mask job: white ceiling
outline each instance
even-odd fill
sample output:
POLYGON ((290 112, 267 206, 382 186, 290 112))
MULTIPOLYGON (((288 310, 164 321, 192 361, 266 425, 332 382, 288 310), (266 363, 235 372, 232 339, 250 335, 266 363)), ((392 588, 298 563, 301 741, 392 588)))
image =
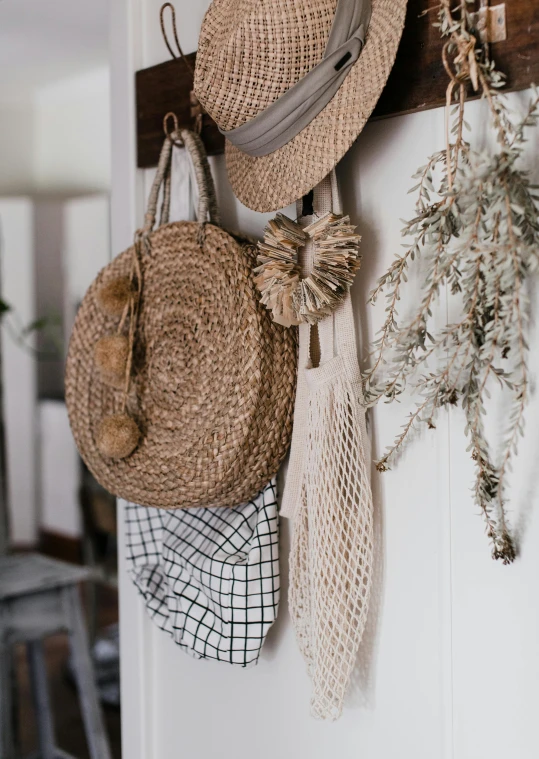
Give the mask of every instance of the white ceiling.
POLYGON ((108 61, 108 20, 110 0, 0 0, 0 97, 24 99, 42 86, 70 75, 84 72, 108 61))

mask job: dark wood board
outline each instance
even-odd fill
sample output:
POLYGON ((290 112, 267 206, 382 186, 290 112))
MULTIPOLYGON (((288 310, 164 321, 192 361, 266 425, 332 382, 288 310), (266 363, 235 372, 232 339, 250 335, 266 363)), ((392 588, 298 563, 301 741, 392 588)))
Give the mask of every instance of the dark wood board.
MULTIPOLYGON (((393 70, 372 118, 381 118, 440 106, 444 104, 448 78, 441 62, 442 43, 437 29, 432 27, 433 13, 420 17, 423 10, 436 4, 436 0, 409 0, 405 28, 393 70)), ((144 168, 156 166, 163 139, 163 118, 167 111, 175 111, 181 127, 193 127, 190 109, 190 92, 192 88, 192 77, 183 62, 174 60, 136 72, 137 122, 137 144, 138 166, 144 168)), ((539 0, 506 0, 507 40, 491 44, 491 54, 500 70, 507 75, 506 91, 525 89, 533 83, 539 83, 539 0)), ((209 116, 205 115, 202 138, 210 155, 221 153, 224 147, 224 139, 209 116)), ((196 53, 187 56, 194 66, 196 53)))
MULTIPOLYGON (((404 31, 393 69, 373 115, 373 119, 437 107, 444 104, 448 78, 441 61, 442 42, 438 30, 432 26, 434 14, 421 15, 426 8, 436 5, 436 0, 409 0, 404 31)), ((539 83, 539 0, 505 0, 506 14, 507 40, 490 45, 491 55, 497 66, 507 77, 506 91, 525 89, 533 83, 539 83)), ((491 5, 497 4, 498 0, 492 0, 491 5)))
MULTIPOLYGON (((192 74, 181 60, 171 60, 136 72, 137 164, 139 168, 156 167, 164 138, 163 125, 163 117, 170 111, 175 113, 180 127, 194 128, 191 114, 190 94, 192 87, 192 74)), ((224 139, 213 120, 205 113, 203 120, 202 138, 209 155, 221 154, 224 149, 224 139)), ((196 53, 192 53, 187 56, 194 70, 196 53)))

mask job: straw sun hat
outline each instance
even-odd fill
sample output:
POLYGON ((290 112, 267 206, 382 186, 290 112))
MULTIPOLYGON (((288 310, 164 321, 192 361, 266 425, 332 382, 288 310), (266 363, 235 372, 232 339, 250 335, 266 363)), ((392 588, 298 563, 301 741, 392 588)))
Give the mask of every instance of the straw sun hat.
POLYGON ((300 198, 322 180, 344 155, 362 130, 381 94, 393 64, 404 24, 407 0, 214 0, 203 21, 196 62, 195 93, 227 138, 226 157, 229 176, 234 192, 243 203, 254 210, 266 212, 282 208, 300 198), (277 139, 260 146, 269 125, 278 130, 278 122, 291 125, 277 139), (238 126, 251 133, 244 135, 238 126))

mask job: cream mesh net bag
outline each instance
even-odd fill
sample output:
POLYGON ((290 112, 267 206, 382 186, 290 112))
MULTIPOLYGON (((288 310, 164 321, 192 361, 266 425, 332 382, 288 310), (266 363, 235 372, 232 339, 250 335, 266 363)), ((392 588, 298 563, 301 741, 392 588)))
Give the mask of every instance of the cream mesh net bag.
MULTIPOLYGON (((289 605, 297 639, 313 682, 312 713, 316 718, 334 720, 341 715, 345 695, 356 660, 367 618, 373 563, 373 506, 369 472, 370 460, 361 377, 358 363, 351 301, 349 293, 337 310, 318 324, 320 359, 316 367, 311 359, 310 325, 300 324, 299 372, 291 455, 281 514, 295 518, 290 559, 289 605)), ((314 189, 315 214, 341 213, 334 172, 314 189)), ((306 273, 312 262, 312 250, 306 247, 302 264, 306 273)))

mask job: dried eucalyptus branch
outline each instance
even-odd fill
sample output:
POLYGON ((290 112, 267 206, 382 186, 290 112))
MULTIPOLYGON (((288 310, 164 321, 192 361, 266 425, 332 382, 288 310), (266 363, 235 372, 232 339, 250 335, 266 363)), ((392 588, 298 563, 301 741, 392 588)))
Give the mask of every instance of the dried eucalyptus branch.
POLYGON ((495 558, 509 564, 516 556, 506 516, 506 478, 524 426, 524 411, 529 391, 526 338, 528 305, 527 278, 539 267, 538 195, 521 165, 526 129, 539 123, 539 97, 536 91, 524 118, 516 123, 504 98, 497 93, 504 81, 477 38, 467 0, 452 9, 450 0, 442 0, 437 7, 437 24, 444 39, 443 62, 450 79, 447 91, 447 145, 413 175, 417 182, 410 192, 417 192, 416 216, 405 224, 403 235, 412 237, 412 242, 383 275, 371 296, 373 304, 383 292, 387 303, 385 320, 372 349, 372 367, 365 376, 368 403, 373 405, 382 398, 393 402, 409 384, 420 399, 399 435, 376 466, 383 472, 395 461, 411 432, 423 424, 434 428, 438 409, 460 403, 466 416, 466 433, 476 469, 474 497, 485 519, 495 558), (498 144, 494 151, 476 152, 463 135, 468 128, 463 110, 469 83, 487 102, 498 144), (483 424, 491 380, 496 380, 511 400, 499 457, 494 458, 486 438, 483 424), (411 264, 421 256, 425 273, 421 304, 411 319, 401 321, 397 310, 411 264), (460 320, 435 331, 431 312, 445 286, 463 302, 460 320))

